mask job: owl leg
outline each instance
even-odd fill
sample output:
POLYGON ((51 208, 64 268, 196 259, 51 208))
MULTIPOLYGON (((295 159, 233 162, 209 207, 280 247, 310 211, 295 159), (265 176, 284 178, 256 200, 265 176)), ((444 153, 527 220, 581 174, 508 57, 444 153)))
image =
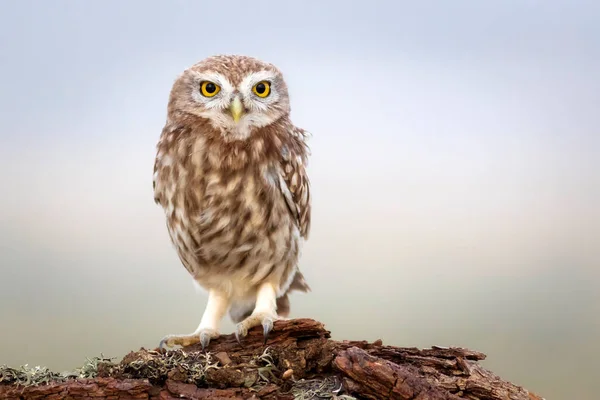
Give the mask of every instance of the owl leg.
POLYGON ((236 338, 240 343, 240 337, 243 337, 247 335, 249 329, 262 324, 265 344, 269 334, 273 327, 274 320, 278 320, 276 300, 276 288, 270 283, 265 283, 259 288, 254 310, 253 310, 252 314, 237 324, 235 334, 236 338))
POLYGON ((190 334, 174 334, 165 336, 161 341, 159 346, 161 349, 164 345, 171 347, 176 345, 185 346, 201 343, 202 349, 206 349, 211 339, 220 336, 219 330, 221 321, 229 307, 230 301, 229 297, 220 291, 210 290, 207 304, 200 323, 196 330, 190 334))

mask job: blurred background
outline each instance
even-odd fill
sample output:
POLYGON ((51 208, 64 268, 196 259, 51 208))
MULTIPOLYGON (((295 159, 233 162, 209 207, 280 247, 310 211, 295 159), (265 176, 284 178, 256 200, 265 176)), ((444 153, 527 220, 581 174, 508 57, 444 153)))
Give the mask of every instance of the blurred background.
MULTIPOLYGON (((312 233, 300 265, 313 291, 292 296, 292 317, 312 317, 325 323, 336 339, 383 339, 384 343, 400 346, 464 346, 488 354, 484 365, 499 375, 550 399, 597 399, 600 312, 600 4, 592 1, 367 1, 229 1, 225 3, 180 1, 0 1, 0 182, 0 365, 44 365, 59 371, 79 367, 89 355, 123 356, 127 351, 156 346, 164 334, 193 331, 200 319, 207 297, 197 292, 171 246, 161 209, 153 203, 152 174, 155 146, 166 117, 166 102, 173 81, 183 69, 211 54, 237 53, 255 56, 280 66, 290 86, 293 122, 313 133, 310 170, 314 207, 312 233)), ((234 325, 227 319, 222 332, 230 333, 234 325)))

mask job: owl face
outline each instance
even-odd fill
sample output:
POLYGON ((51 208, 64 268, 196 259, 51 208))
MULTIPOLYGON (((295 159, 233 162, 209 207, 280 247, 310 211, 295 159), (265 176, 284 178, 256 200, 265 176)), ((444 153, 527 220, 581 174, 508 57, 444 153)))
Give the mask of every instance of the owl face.
POLYGON ((272 65, 250 57, 240 56, 215 56, 206 59, 186 70, 176 81, 171 93, 170 112, 181 112, 204 118, 228 140, 242 140, 248 138, 254 130, 271 124, 290 112, 288 91, 281 72, 272 65))

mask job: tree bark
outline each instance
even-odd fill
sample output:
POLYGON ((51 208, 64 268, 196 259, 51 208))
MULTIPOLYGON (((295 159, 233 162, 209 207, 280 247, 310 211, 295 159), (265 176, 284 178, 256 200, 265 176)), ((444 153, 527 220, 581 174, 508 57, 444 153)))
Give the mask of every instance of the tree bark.
POLYGON ((203 352, 197 344, 176 350, 144 349, 127 354, 118 364, 103 360, 87 373, 88 378, 59 376, 41 384, 32 384, 13 374, 0 374, 0 399, 112 399, 309 399, 313 398, 352 399, 451 400, 463 399, 480 400, 544 400, 523 388, 501 379, 478 364, 486 355, 468 349, 434 347, 429 349, 403 348, 383 345, 380 340, 373 343, 362 341, 333 341, 322 323, 309 319, 296 319, 276 322, 267 344, 263 344, 262 329, 255 328, 238 344, 233 335, 225 335, 211 342, 207 352, 203 352))

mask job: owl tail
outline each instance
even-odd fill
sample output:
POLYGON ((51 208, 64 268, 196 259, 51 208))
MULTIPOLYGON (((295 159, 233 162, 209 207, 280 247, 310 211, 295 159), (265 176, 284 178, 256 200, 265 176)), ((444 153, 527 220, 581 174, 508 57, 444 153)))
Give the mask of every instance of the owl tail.
POLYGON ((305 279, 303 275, 300 271, 297 271, 287 292, 285 293, 288 293, 295 290, 297 291, 304 292, 310 292, 311 290, 305 279))
POLYGON ((309 286, 304 278, 303 274, 299 271, 297 271, 287 291, 280 297, 276 300, 277 308, 277 313, 280 317, 287 318, 290 312, 290 302, 288 294, 293 291, 308 292, 311 290, 309 286))

